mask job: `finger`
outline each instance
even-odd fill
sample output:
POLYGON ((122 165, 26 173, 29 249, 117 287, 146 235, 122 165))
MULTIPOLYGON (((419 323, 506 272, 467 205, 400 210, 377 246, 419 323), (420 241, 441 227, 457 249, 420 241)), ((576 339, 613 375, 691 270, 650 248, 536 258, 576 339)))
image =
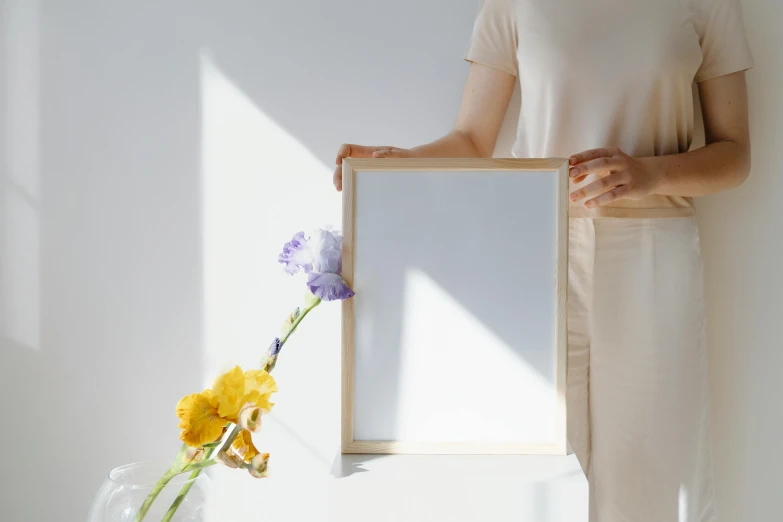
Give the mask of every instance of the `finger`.
POLYGON ((593 160, 602 157, 611 157, 616 155, 620 151, 615 147, 606 147, 602 148, 591 149, 572 155, 569 159, 569 164, 572 166, 577 165, 586 161, 593 160))
POLYGON ((352 144, 344 144, 339 147, 335 162, 336 165, 342 165, 342 159, 348 157, 372 157, 372 153, 380 148, 384 148, 385 147, 367 146, 352 144))
POLYGON ((580 177, 571 178, 571 182, 575 185, 581 184, 585 180, 587 176, 578 176, 580 177))
POLYGON ((338 192, 342 190, 342 168, 341 166, 337 166, 334 171, 333 178, 333 183, 338 192))
POLYGON ((633 190, 627 185, 623 185, 615 188, 585 202, 585 207, 590 208, 603 206, 615 200, 629 197, 633 190))
POLYGON ((409 157, 408 151, 404 149, 400 149, 395 147, 391 147, 393 148, 384 149, 377 151, 373 153, 373 157, 384 158, 400 158, 409 157))
POLYGON ((570 195, 570 200, 575 202, 594 195, 603 193, 615 187, 625 184, 628 181, 626 172, 616 172, 592 182, 585 186, 577 190, 573 191, 570 195))
POLYGON ((569 168, 569 176, 573 178, 583 178, 589 175, 605 171, 610 171, 621 167, 621 159, 615 156, 608 157, 604 156, 598 158, 586 161, 578 165, 569 168))

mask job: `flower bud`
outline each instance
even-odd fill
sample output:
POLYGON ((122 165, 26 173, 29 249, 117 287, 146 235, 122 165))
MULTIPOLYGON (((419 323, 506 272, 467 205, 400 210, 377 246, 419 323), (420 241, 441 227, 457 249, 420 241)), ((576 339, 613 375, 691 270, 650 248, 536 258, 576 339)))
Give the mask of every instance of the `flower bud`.
POLYGON ((268 356, 273 357, 277 356, 280 351, 282 346, 280 338, 275 338, 273 342, 268 349, 267 354, 268 356))
POLYGON ((287 335, 291 332, 294 323, 300 314, 300 309, 297 307, 294 311, 290 313, 284 321, 281 328, 281 336, 285 337, 287 335))
POLYGON ((248 470, 251 475, 256 478, 263 478, 267 476, 267 469, 268 465, 269 453, 265 453, 254 456, 250 463, 248 470))
POLYGON ((242 466, 243 462, 241 458, 234 453, 230 453, 230 454, 223 450, 218 451, 217 459, 218 461, 230 468, 238 468, 242 466))
POLYGON ((262 359, 261 364, 261 368, 270 373, 274 368, 280 351, 282 347, 282 344, 280 338, 275 338, 262 359))
POLYGON ((187 462, 192 463, 198 463, 202 461, 205 453, 204 447, 192 448, 194 447, 188 447, 185 453, 184 457, 187 462))
POLYGON ((256 432, 260 430, 261 426, 262 409, 251 404, 246 406, 240 411, 239 418, 239 422, 240 428, 245 429, 251 432, 256 432))
POLYGON ((260 366, 263 370, 269 373, 273 370, 276 365, 277 360, 278 356, 271 357, 267 355, 265 355, 262 360, 260 366))

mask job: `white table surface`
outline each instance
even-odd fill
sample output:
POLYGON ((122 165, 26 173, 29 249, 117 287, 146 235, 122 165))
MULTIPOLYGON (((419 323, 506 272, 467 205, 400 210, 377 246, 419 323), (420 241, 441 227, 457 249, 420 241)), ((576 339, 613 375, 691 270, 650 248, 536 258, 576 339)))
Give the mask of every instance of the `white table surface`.
POLYGON ((441 520, 452 522, 480 521, 485 522, 525 521, 534 522, 586 522, 588 518, 588 492, 587 483, 575 456, 429 455, 338 455, 334 459, 329 490, 330 520, 344 522, 364 521, 383 522, 431 522, 441 520))

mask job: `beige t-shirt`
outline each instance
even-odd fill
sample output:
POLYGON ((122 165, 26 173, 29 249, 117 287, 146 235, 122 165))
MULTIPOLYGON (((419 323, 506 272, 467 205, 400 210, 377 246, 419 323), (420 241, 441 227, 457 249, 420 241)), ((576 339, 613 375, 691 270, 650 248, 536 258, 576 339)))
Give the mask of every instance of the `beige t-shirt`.
MULTIPOLYGON (((521 88, 521 114, 512 154, 516 157, 567 157, 574 153, 598 147, 616 146, 634 157, 686 153, 692 142, 694 119, 692 84, 753 67, 753 61, 744 31, 739 0, 484 0, 475 23, 471 44, 464 59, 499 68, 519 77, 521 88)), ((572 203, 571 216, 661 217, 693 214, 692 198, 655 195, 637 201, 617 200, 608 207, 584 209, 582 202, 572 203)))

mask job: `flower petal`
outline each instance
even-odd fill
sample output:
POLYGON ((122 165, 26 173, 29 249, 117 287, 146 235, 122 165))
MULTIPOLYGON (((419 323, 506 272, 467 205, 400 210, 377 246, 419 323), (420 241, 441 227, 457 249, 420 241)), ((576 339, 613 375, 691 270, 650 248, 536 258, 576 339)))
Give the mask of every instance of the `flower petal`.
POLYGON ((246 430, 241 430, 231 445, 231 450, 246 463, 249 463, 259 452, 254 445, 250 432, 246 430))
POLYGON ((249 469, 248 470, 251 475, 256 478, 263 478, 267 476, 268 463, 269 457, 268 452, 263 454, 258 454, 254 456, 250 463, 249 469))
POLYGON ((218 453, 217 460, 228 467, 234 469, 239 468, 243 463, 241 458, 233 452, 229 453, 221 449, 218 453))
POLYGON ((181 399, 177 405, 177 415, 181 421, 178 427, 183 430, 180 436, 181 440, 190 447, 197 447, 214 441, 222 435, 226 420, 218 414, 217 404, 210 389, 202 393, 189 395, 181 399))
POLYGON ((339 274, 341 272, 342 250, 342 236, 338 233, 330 229, 322 229, 314 233, 311 242, 311 249, 313 257, 313 271, 323 273, 335 273, 339 274))
POLYGON ((256 391, 262 394, 270 394, 278 391, 276 382, 272 376, 267 372, 261 369, 249 370, 245 372, 246 385, 245 385, 247 394, 253 391, 256 391))
POLYGON ((255 390, 254 390, 249 393, 245 397, 248 403, 251 403, 262 410, 263 413, 269 413, 274 405, 270 400, 271 396, 271 393, 261 393, 255 390))
POLYGON ((325 301, 342 300, 347 299, 355 295, 338 273, 323 273, 311 272, 308 276, 308 286, 313 295, 325 301))
POLYGON ((294 235, 291 241, 285 244, 283 248, 283 252, 278 256, 278 261, 286 265, 285 270, 291 275, 296 274, 302 268, 306 274, 312 269, 313 259, 313 254, 303 231, 294 235))
POLYGON ((235 422, 239 411, 244 404, 245 386, 245 377, 240 367, 237 366, 219 377, 216 381, 213 390, 215 394, 219 399, 218 412, 220 416, 229 420, 235 422))
POLYGON ((245 429, 251 432, 256 432, 261 429, 262 421, 262 412, 261 408, 253 404, 248 404, 240 411, 239 416, 238 423, 242 429, 245 429))

